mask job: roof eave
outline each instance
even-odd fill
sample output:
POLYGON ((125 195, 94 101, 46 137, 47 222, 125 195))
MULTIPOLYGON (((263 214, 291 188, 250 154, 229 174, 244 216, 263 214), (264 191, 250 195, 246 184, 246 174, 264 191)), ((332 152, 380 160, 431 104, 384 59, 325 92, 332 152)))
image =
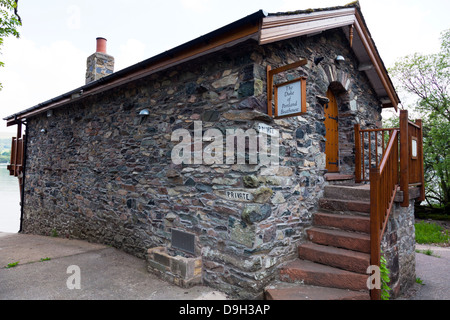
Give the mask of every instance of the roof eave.
POLYGON ((254 13, 227 25, 167 51, 93 82, 27 109, 4 118, 7 122, 7 126, 14 125, 27 119, 47 111, 85 98, 131 81, 139 79, 161 70, 194 58, 220 49, 251 38, 259 39, 260 20, 268 14, 262 10, 260 10, 254 13))
POLYGON ((384 94, 379 96, 380 100, 389 100, 381 106, 386 107, 393 107, 397 110, 400 100, 398 96, 368 29, 357 2, 347 6, 330 8, 329 10, 306 10, 287 13, 270 14, 268 17, 263 18, 261 29, 260 44, 266 44, 295 37, 317 33, 336 28, 353 26, 356 31, 355 37, 358 37, 364 46, 365 54, 369 59, 384 90, 384 94))

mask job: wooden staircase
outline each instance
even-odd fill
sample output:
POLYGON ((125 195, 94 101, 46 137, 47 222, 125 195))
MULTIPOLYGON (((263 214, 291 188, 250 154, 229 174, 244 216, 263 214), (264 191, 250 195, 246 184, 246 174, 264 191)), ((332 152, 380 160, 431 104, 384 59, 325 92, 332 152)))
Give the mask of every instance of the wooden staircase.
POLYGON ((325 188, 324 198, 320 200, 320 210, 313 216, 313 226, 306 231, 308 242, 298 246, 298 258, 280 267, 278 281, 265 289, 265 299, 270 300, 350 300, 369 300, 370 298, 367 282, 369 276, 366 272, 370 262, 370 190, 368 185, 353 186, 331 185, 325 188))

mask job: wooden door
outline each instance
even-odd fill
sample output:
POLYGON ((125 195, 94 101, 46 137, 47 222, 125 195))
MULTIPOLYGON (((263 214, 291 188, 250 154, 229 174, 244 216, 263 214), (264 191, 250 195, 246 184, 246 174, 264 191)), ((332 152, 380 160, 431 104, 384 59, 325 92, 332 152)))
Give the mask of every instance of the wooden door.
POLYGON ((325 114, 326 120, 325 119, 326 137, 326 146, 325 150, 326 156, 326 169, 330 172, 339 172, 339 163, 338 152, 339 148, 338 135, 338 108, 335 96, 330 89, 327 92, 327 98, 329 99, 329 103, 324 106, 325 110, 325 114))

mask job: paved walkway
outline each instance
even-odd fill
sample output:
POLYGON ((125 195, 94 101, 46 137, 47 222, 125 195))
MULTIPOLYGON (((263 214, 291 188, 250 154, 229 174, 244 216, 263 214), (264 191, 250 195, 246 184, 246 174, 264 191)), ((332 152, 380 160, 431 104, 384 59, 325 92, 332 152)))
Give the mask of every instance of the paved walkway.
POLYGON ((224 300, 227 296, 206 286, 196 286, 190 289, 184 289, 160 280, 155 276, 147 271, 145 261, 111 247, 81 241, 31 235, 0 233, 0 300, 147 300, 224 300), (80 283, 81 288, 68 289, 67 282, 71 285, 76 284, 75 276, 78 271, 67 268, 74 265, 79 267, 80 283), (19 261, 18 265, 12 268, 4 268, 7 264, 19 261), (52 260, 40 261, 46 258, 52 260))
POLYGON ((423 253, 416 253, 416 277, 422 280, 422 284, 415 284, 408 294, 399 299, 408 300, 450 300, 450 247, 445 248, 431 245, 416 245, 416 250, 425 250, 429 249, 432 251, 432 255, 427 255, 423 253))
MULTIPOLYGON (((229 298, 224 294, 204 286, 197 286, 190 289, 184 289, 160 280, 155 276, 147 271, 145 261, 108 246, 89 243, 84 241, 20 234, 0 233, 0 300, 118 300, 223 300, 229 298), (71 266, 79 266, 81 289, 69 289, 66 282, 75 283, 70 281, 76 273, 67 269, 71 266), (18 266, 11 268, 4 268, 7 264, 18 261, 18 266), (52 258, 46 261, 40 261, 46 258, 52 258)), ((450 300, 450 248, 417 245, 417 249, 424 250, 430 248, 435 256, 429 256, 422 253, 416 253, 416 276, 423 281, 423 285, 417 284, 404 296, 398 300, 450 300)))

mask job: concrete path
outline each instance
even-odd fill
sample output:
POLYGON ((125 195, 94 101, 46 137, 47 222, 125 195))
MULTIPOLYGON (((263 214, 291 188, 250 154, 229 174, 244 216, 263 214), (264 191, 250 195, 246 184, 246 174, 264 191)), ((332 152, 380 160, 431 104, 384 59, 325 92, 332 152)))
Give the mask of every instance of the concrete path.
POLYGON ((401 298, 404 300, 450 300, 450 247, 441 247, 429 245, 416 245, 416 250, 420 251, 429 249, 432 251, 432 255, 427 255, 423 253, 416 253, 416 277, 422 280, 422 284, 416 284, 405 297, 401 298))
MULTIPOLYGON (((224 300, 229 298, 224 294, 204 286, 196 286, 190 289, 184 289, 160 280, 155 276, 147 271, 145 261, 111 247, 75 240, 20 234, 0 233, 0 300, 137 300, 224 300), (80 289, 69 289, 67 283, 75 285, 74 277, 78 272, 68 267, 75 266, 79 268, 80 289), (10 269, 4 266, 18 261, 18 265, 10 269), (40 261, 48 257, 49 261, 40 261)), ((422 253, 416 253, 416 276, 423 281, 423 285, 417 284, 398 300, 450 300, 450 248, 431 246, 417 245, 417 250, 425 250, 429 248, 439 257, 426 255, 422 253)))
POLYGON ((145 261, 111 247, 81 241, 31 235, 0 233, 0 300, 119 300, 223 300, 227 298, 225 294, 204 286, 197 286, 190 289, 184 289, 160 280, 155 276, 147 271, 145 261), (67 283, 72 287, 78 283, 76 277, 79 273, 80 288, 69 289, 67 283), (19 261, 18 265, 11 268, 4 268, 9 264, 19 261), (75 265, 80 269, 70 269, 75 265), (45 262, 40 259, 51 258, 45 262))

